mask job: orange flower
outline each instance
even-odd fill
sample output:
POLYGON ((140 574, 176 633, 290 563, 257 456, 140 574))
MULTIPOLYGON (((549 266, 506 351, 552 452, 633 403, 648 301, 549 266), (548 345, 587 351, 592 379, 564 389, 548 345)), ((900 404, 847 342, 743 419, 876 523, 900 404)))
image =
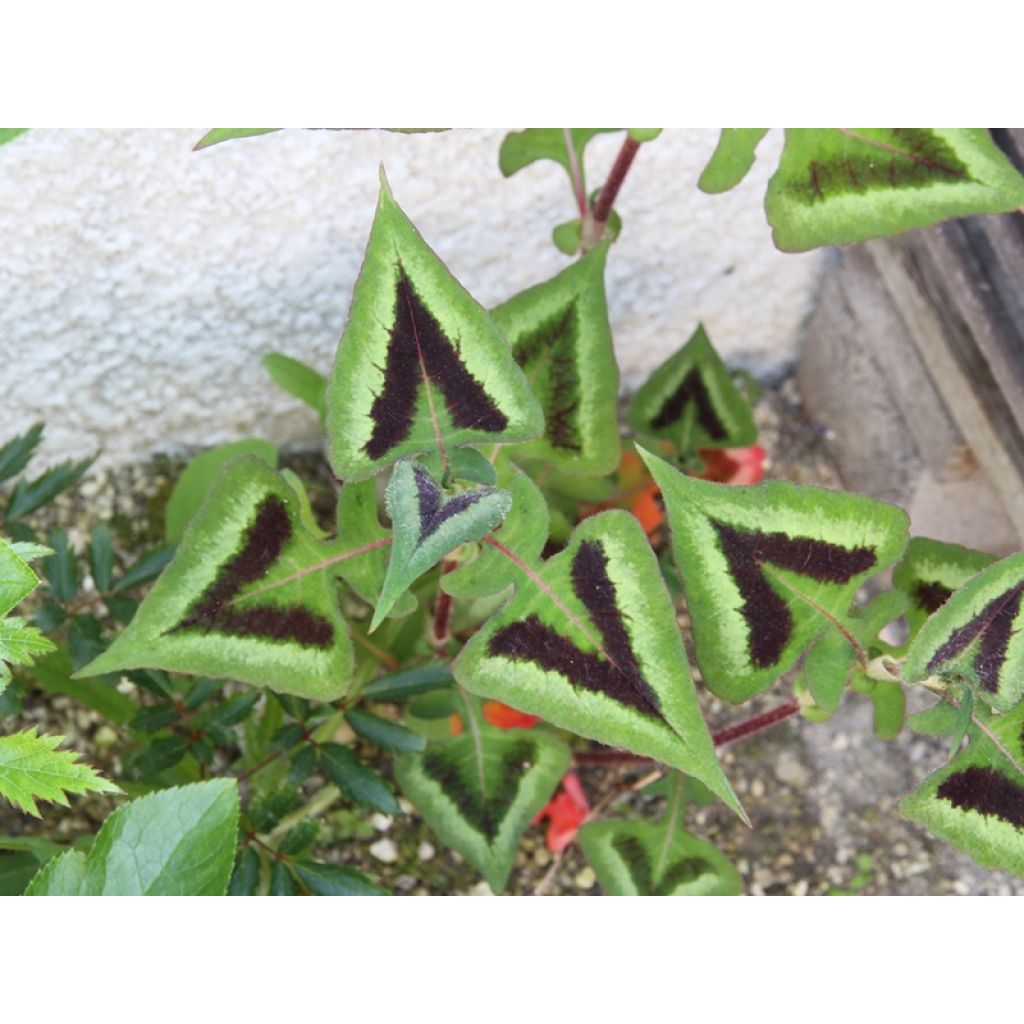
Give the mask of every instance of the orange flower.
POLYGON ((545 842, 549 850, 554 853, 559 853, 574 841, 579 829, 585 821, 590 811, 590 807, 578 777, 575 773, 571 772, 565 775, 562 781, 561 791, 534 817, 532 824, 537 825, 547 817, 549 824, 545 842))
MULTIPOLYGON (((500 729, 529 728, 541 720, 538 716, 526 714, 497 701, 485 701, 482 707, 483 717, 491 724, 500 729)), ((453 735, 460 735, 464 729, 461 717, 457 712, 450 716, 450 730, 453 735)))
POLYGON ((765 451, 759 444, 750 447, 722 449, 700 449, 699 454, 704 464, 704 470, 698 475, 703 479, 737 485, 753 484, 759 482, 765 475, 764 467, 765 451))

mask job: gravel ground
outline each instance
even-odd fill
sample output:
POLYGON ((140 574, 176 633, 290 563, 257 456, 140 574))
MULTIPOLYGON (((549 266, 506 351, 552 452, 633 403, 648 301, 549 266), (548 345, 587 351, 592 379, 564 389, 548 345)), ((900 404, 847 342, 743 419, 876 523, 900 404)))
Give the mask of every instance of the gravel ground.
MULTIPOLYGON (((753 823, 749 830, 721 805, 688 810, 691 829, 721 847, 739 869, 750 895, 862 894, 867 895, 982 894, 1024 894, 1024 881, 984 870, 899 815, 898 798, 945 761, 945 741, 904 733, 886 744, 873 738, 868 700, 852 693, 838 713, 824 725, 795 719, 724 750, 723 763, 753 823)), ((358 865, 396 892, 415 895, 449 894, 490 895, 489 888, 460 856, 441 845, 405 801, 406 815, 394 819, 334 805, 324 814, 322 857, 358 865)), ((160 540, 161 509, 182 461, 161 457, 146 463, 97 472, 48 512, 48 525, 64 525, 77 549, 83 549, 93 522, 109 521, 125 556, 160 540)), ((806 421, 790 381, 766 392, 758 406, 762 444, 772 457, 768 476, 838 487, 838 479, 824 452, 822 432, 806 421)), ((43 731, 67 734, 69 746, 116 778, 118 735, 94 713, 63 697, 48 698, 27 695, 22 717, 0 722, 0 734, 37 723, 43 731)), ((546 849, 542 830, 534 827, 524 836, 509 887, 511 893, 598 894, 594 873, 575 846, 557 859, 546 849)), ((74 836, 94 831, 116 803, 105 797, 72 797, 70 809, 46 805, 43 823, 19 815, 6 805, 0 805, 0 833, 74 836)), ((719 728, 781 703, 788 695, 783 684, 739 710, 702 694, 711 728, 719 728)), ((621 780, 622 770, 590 766, 579 771, 592 805, 621 780)), ((325 508, 330 508, 330 477, 318 456, 309 455, 287 460, 304 477, 315 481, 325 508)), ((614 803, 608 813, 657 813, 662 801, 639 792, 614 803)), ((361 751, 387 772, 387 757, 369 748, 361 751)), ((314 777, 305 784, 308 797, 322 781, 314 777)), ((647 769, 631 769, 638 778, 647 769)))

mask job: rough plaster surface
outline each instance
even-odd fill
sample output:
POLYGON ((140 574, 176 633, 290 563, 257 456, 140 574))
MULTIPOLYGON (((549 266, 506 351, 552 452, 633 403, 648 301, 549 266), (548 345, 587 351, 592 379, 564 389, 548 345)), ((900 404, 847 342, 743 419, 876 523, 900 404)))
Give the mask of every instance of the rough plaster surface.
MULTIPOLYGON (((572 197, 563 170, 552 163, 534 165, 505 182, 496 167, 503 130, 460 131, 428 136, 294 131, 190 152, 205 128, 110 130, 36 129, 0 150, 0 334, 3 440, 40 418, 47 423, 44 461, 102 450, 108 462, 205 446, 250 434, 297 444, 317 437, 316 417, 271 385, 258 361, 265 352, 281 350, 327 371, 340 336, 374 208, 378 163, 384 162, 397 199, 459 279, 488 307, 558 271, 567 261, 550 243, 551 227, 574 215, 572 197)), ((716 129, 671 129, 641 151, 617 204, 626 227, 608 262, 609 309, 626 387, 634 387, 703 320, 726 358, 764 376, 777 373, 794 359, 797 327, 806 310, 819 263, 817 255, 782 255, 773 248, 760 204, 777 148, 768 139, 749 179, 735 192, 710 198, 696 190, 696 180, 718 137, 716 129)), ((589 188, 602 182, 621 137, 596 138, 588 151, 589 188)))

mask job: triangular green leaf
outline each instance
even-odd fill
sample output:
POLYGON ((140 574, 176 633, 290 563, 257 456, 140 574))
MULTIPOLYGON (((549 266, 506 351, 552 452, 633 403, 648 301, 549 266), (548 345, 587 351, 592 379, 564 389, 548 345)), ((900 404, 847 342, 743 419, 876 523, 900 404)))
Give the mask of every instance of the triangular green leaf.
POLYGON ((972 741, 966 749, 901 801, 900 809, 909 818, 922 824, 940 838, 966 853, 982 866, 1024 876, 1024 776, 1019 768, 1024 764, 1024 707, 1024 702, 1011 712, 991 722, 990 727, 999 745, 980 729, 972 729, 972 741))
POLYGON ((1024 179, 996 146, 985 128, 821 128, 786 130, 786 142, 778 169, 769 184, 764 205, 778 248, 788 251, 801 251, 824 245, 839 245, 924 227, 953 217, 1013 211, 1024 204, 1024 179))
POLYGON ((681 786, 678 781, 672 789, 665 816, 659 822, 613 820, 592 822, 583 826, 579 834, 580 845, 606 894, 620 896, 688 896, 737 895, 742 892, 742 881, 736 870, 723 854, 713 846, 687 832, 683 823, 685 804, 681 794, 681 786))
POLYGON ((89 766, 78 762, 78 754, 73 751, 58 751, 54 748, 64 741, 64 736, 39 736, 34 727, 27 731, 0 738, 0 794, 25 813, 40 817, 36 802, 41 799, 68 806, 66 793, 105 792, 115 793, 120 792, 117 786, 100 776, 89 766))
POLYGON ((29 886, 26 895, 224 895, 232 872, 239 815, 238 787, 234 779, 216 779, 161 791, 132 801, 111 814, 103 824, 88 855, 73 850, 49 862, 29 886))
POLYGON ((634 397, 627 414, 628 423, 639 434, 668 439, 683 454, 691 454, 701 447, 740 447, 755 443, 757 432, 748 402, 733 382, 728 370, 712 346, 701 324, 685 345, 654 371, 634 397))
POLYGON ((609 246, 605 242, 545 283, 521 292, 492 311, 492 316, 509 341, 517 363, 522 368, 543 408, 546 422, 544 437, 517 449, 516 457, 550 461, 576 473, 599 475, 610 473, 618 466, 620 449, 617 420, 618 376, 604 292, 604 269, 609 246))
POLYGON ((441 840, 467 858, 482 873, 495 893, 503 890, 515 859, 519 838, 536 813, 547 803, 569 764, 569 751, 562 742, 538 730, 499 730, 482 721, 474 708, 467 713, 467 732, 461 736, 430 744, 424 753, 397 759, 394 770, 401 789, 441 840))
POLYGON ((447 270, 395 202, 384 180, 360 276, 353 293, 350 317, 341 341, 326 393, 330 464, 341 479, 363 479, 404 456, 479 442, 512 443, 537 437, 544 427, 541 410, 493 321, 447 270))
MULTIPOLYGON (((544 495, 529 476, 504 457, 498 461, 498 485, 511 494, 511 507, 501 527, 495 531, 495 537, 524 564, 535 568, 539 566, 543 549, 548 536, 549 510, 544 495)), ((523 582, 522 572, 506 555, 487 545, 480 545, 475 558, 442 577, 440 585, 443 591, 457 598, 481 598, 497 594, 508 587, 523 582)))
POLYGON ((657 561, 638 522, 626 512, 612 511, 587 519, 575 529, 565 550, 545 562, 539 573, 529 569, 514 598, 475 635, 454 664, 456 679, 471 692, 501 701, 575 733, 658 760, 700 778, 739 814, 743 812, 720 766, 698 704, 673 606, 658 569, 657 561))
POLYGON ((657 457, 639 450, 662 492, 671 529, 673 552, 681 574, 692 623, 697 659, 705 682, 715 695, 738 704, 765 690, 795 662, 812 641, 829 628, 849 630, 848 612, 854 594, 866 580, 897 560, 906 545, 908 518, 901 509, 862 496, 780 482, 738 487, 688 478, 657 457))
POLYGON ((403 592, 425 572, 461 544, 477 540, 501 524, 512 502, 509 492, 485 488, 465 490, 445 500, 441 490, 424 467, 415 461, 402 460, 394 468, 386 495, 386 507, 393 524, 393 538, 387 572, 369 629, 374 630, 403 592))
POLYGON ((911 538, 903 558, 893 571, 893 586, 907 595, 910 602, 906 615, 909 631, 908 642, 916 636, 924 622, 946 602, 952 594, 970 578, 995 561, 997 556, 960 546, 922 537, 911 538))
POLYGON ((336 604, 333 576, 322 568, 345 557, 309 536, 301 526, 299 501, 281 477, 255 456, 245 456, 229 464, 189 525, 176 554, 131 621, 110 648, 76 675, 95 675, 135 668, 154 668, 242 680, 282 692, 323 700, 334 699, 346 691, 352 664, 352 651, 347 629, 336 604))
POLYGON ((1005 712, 1024 699, 1024 554, 1017 554, 989 566, 963 584, 926 622, 910 646, 903 668, 903 676, 909 682, 921 681, 931 676, 963 681, 972 688, 977 696, 998 712, 1005 712))
POLYGON ((700 177, 698 187, 704 192, 713 194, 728 191, 740 183, 753 165, 757 146, 770 129, 762 128, 723 128, 716 149, 700 177))

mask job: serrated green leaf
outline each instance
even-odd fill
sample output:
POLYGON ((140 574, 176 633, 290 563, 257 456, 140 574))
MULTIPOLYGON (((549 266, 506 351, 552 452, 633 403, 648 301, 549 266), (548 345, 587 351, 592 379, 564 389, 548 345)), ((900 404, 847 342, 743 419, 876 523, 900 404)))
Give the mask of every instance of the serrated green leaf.
POLYGON ((26 433, 15 438, 5 444, 0 450, 0 483, 18 474, 24 469, 42 438, 44 428, 42 423, 36 423, 26 433))
POLYGON ((380 677, 367 685, 362 692, 365 699, 376 701, 401 701, 436 690, 450 687, 454 681, 450 664, 442 662, 432 662, 380 677))
POLYGON ((763 128, 723 128, 715 151, 700 177, 698 187, 706 193, 714 194, 728 191, 740 183, 753 165, 757 146, 770 129, 763 128))
POLYGON ((48 542, 54 553, 43 560, 40 567, 49 584, 52 595, 58 601, 65 604, 71 603, 78 594, 78 567, 75 554, 70 545, 67 533, 62 528, 49 533, 48 542))
POLYGON ((39 578, 14 547, 4 539, 0 537, 0 617, 5 615, 38 586, 39 578))
POLYGON ((187 529, 174 558, 127 627, 106 651, 77 674, 85 676, 137 668, 150 668, 235 679, 290 694, 331 701, 346 691, 351 672, 352 652, 347 628, 337 607, 332 576, 325 570, 334 549, 311 538, 301 526, 298 499, 280 476, 258 457, 244 456, 229 463, 187 529))
POLYGON ((318 896, 387 896, 387 892, 374 884, 367 876, 356 870, 342 865, 304 861, 292 865, 295 874, 311 893, 318 896))
POLYGON ((906 615, 909 632, 908 643, 915 637, 926 620, 944 604, 955 591, 973 576, 997 560, 998 556, 922 537, 915 537, 910 540, 904 557, 893 571, 893 586, 907 595, 910 602, 906 615))
POLYGON ((346 713, 345 719, 358 736, 384 749, 401 752, 418 752, 425 748, 425 742, 423 738, 400 725, 360 709, 352 709, 346 713))
POLYGON ((936 676, 965 683, 997 713, 1005 712, 1024 700, 1024 554, 1017 554, 990 565, 964 583, 925 623, 910 646, 903 667, 903 677, 910 683, 936 676))
MULTIPOLYGON (((529 476, 505 457, 498 460, 498 484, 511 495, 511 506, 503 524, 494 531, 495 538, 522 563, 535 568, 539 567, 543 549, 548 537, 549 511, 544 495, 529 476)), ((445 574, 440 581, 441 590, 457 598, 480 598, 492 596, 521 581, 521 570, 504 554, 490 546, 482 544, 473 560, 460 563, 456 570, 445 574)))
POLYGON ((617 420, 618 376, 605 298, 604 271, 609 244, 605 242, 548 281, 520 293, 491 311, 495 322, 508 339, 517 363, 523 370, 544 411, 546 426, 543 438, 517 448, 516 458, 534 458, 556 464, 577 475, 604 475, 613 471, 619 463, 620 449, 617 420))
POLYGON ((649 453, 639 450, 662 492, 671 530, 673 552, 682 577, 702 676, 713 694, 737 704, 767 689, 825 630, 843 625, 849 632, 849 609, 854 594, 866 580, 897 560, 906 545, 908 518, 901 509, 857 495, 775 481, 754 486, 731 486, 689 478, 649 453))
POLYGON ((543 429, 543 415, 504 340, 489 316, 450 274, 397 205, 384 179, 361 273, 353 293, 350 315, 327 388, 327 427, 330 464, 341 479, 364 479, 404 456, 480 442, 513 443, 537 437, 543 429))
POLYGON ((583 736, 653 758, 701 779, 741 816, 743 812, 721 768, 699 708, 673 606, 660 575, 656 559, 638 522, 629 514, 615 510, 589 518, 576 528, 565 550, 546 561, 538 573, 524 572, 516 596, 473 637, 454 664, 456 680, 470 692, 500 701, 583 736))
POLYGON ((261 867, 259 856, 251 846, 243 846, 238 852, 226 895, 231 896, 257 896, 260 881, 261 867))
POLYGON ((31 561, 35 559, 45 557, 53 553, 53 549, 45 545, 32 542, 15 542, 10 545, 13 551, 21 558, 26 561, 31 561))
POLYGON ((1024 702, 1008 713, 990 722, 990 728, 999 745, 980 729, 972 729, 972 739, 968 747, 901 801, 900 809, 909 818, 922 824, 935 835, 971 856, 980 866, 1024 876, 1024 775, 1020 772, 1024 761, 1024 706, 1024 702))
POLYGON ((799 252, 819 246, 847 244, 928 226, 943 220, 975 214, 1010 212, 1024 205, 1024 180, 983 128, 824 128, 786 130, 786 142, 779 164, 766 192, 765 209, 779 249, 799 252))
POLYGON ((401 809, 389 786, 381 776, 370 768, 348 748, 336 743, 325 743, 319 748, 322 767, 333 783, 355 802, 368 805, 386 814, 399 814, 401 809))
POLYGON ((90 571, 97 591, 102 594, 108 591, 112 584, 112 577, 114 564, 113 549, 113 535, 105 523, 96 523, 91 532, 89 551, 89 561, 90 571))
POLYGON ((327 378, 309 365, 281 353, 273 352, 263 356, 262 364, 276 384, 286 392, 309 406, 322 418, 326 414, 325 397, 327 378))
POLYGON ((387 571, 370 625, 371 632, 377 627, 400 596, 424 573, 461 544, 480 539, 500 524, 509 510, 512 498, 509 492, 484 488, 462 491, 446 500, 426 468, 413 460, 402 460, 394 468, 386 495, 386 506, 393 525, 393 537, 387 571))
POLYGON ((670 789, 668 806, 664 817, 658 822, 613 820, 589 822, 579 832, 580 846, 606 894, 620 896, 638 896, 737 895, 742 892, 742 881, 736 870, 720 851, 686 831, 683 818, 685 807, 683 780, 677 775, 670 789))
POLYGON ((52 859, 35 875, 25 890, 25 896, 71 896, 86 895, 87 877, 87 860, 85 854, 76 850, 68 850, 63 854, 52 859))
POLYGON ((238 139, 254 137, 283 130, 279 128, 212 128, 193 146, 193 151, 198 151, 223 142, 238 139))
POLYGON ((568 766, 569 752, 564 743, 539 731, 499 730, 485 723, 467 704, 467 732, 461 736, 433 743, 421 754, 404 756, 396 760, 395 775, 403 792, 442 841, 460 853, 483 874, 493 891, 503 891, 516 856, 519 838, 537 812, 546 804, 568 766))
POLYGON ((164 539, 169 544, 176 544, 182 537, 189 522, 201 506, 206 496, 228 463, 238 457, 248 455, 259 457, 275 470, 278 464, 278 450, 272 443, 259 439, 246 439, 220 446, 196 456, 189 464, 178 479, 167 501, 164 514, 164 539))
POLYGON ((16 665, 29 665, 36 657, 47 653, 55 649, 55 645, 36 628, 27 624, 21 618, 9 618, 0 621, 0 662, 16 665))
POLYGON ((711 344, 703 325, 699 325, 685 345, 655 370, 634 396, 627 413, 627 420, 632 429, 643 435, 667 439, 684 455, 692 455, 699 448, 743 447, 754 443, 758 435, 749 404, 734 383, 731 375, 711 344))
POLYGON ((184 735, 173 735, 158 738, 144 748, 135 752, 127 759, 126 770, 130 776, 136 779, 149 780, 178 765, 189 751, 190 743, 184 735))
POLYGON ((72 751, 56 751, 56 747, 64 740, 64 736, 39 736, 35 726, 27 731, 0 738, 0 794, 24 812, 36 817, 40 816, 36 801, 45 800, 68 806, 67 793, 105 792, 118 793, 119 789, 88 766, 77 762, 78 754, 72 751))
MULTIPOLYGON (((571 162, 566 143, 565 132, 560 128, 528 128, 521 131, 509 133, 502 142, 499 152, 499 167, 504 177, 509 177, 528 165, 540 160, 552 160, 564 168, 572 181, 571 162)), ((586 146, 596 135, 622 130, 614 128, 571 128, 569 131, 584 193, 586 192, 583 154, 586 146)))
POLYGON ((95 460, 95 456, 77 463, 68 460, 54 467, 30 482, 23 479, 19 480, 12 491, 6 514, 8 520, 18 519, 42 507, 76 482, 87 470, 95 460))

